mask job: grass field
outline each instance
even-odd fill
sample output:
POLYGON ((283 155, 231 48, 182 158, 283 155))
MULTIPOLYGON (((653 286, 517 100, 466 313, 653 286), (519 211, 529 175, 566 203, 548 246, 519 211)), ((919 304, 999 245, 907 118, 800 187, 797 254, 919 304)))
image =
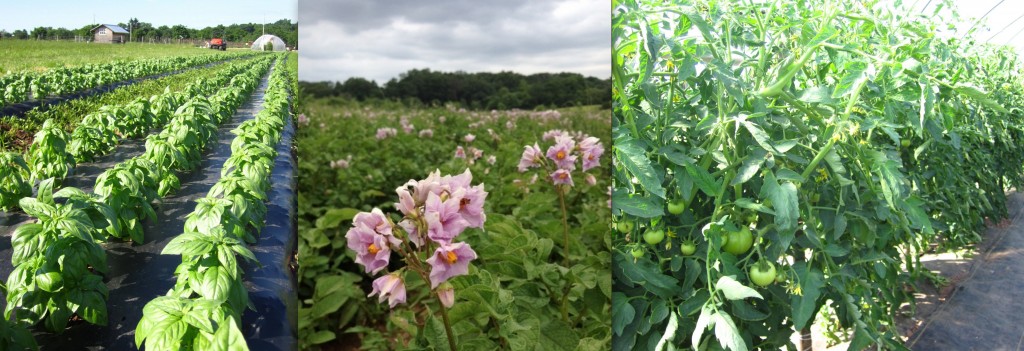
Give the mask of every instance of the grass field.
POLYGON ((17 40, 1 40, 0 45, 0 75, 25 70, 43 71, 57 67, 109 62, 115 60, 132 60, 173 56, 212 54, 222 51, 197 48, 187 45, 153 44, 132 43, 120 45, 76 42, 55 41, 17 40))

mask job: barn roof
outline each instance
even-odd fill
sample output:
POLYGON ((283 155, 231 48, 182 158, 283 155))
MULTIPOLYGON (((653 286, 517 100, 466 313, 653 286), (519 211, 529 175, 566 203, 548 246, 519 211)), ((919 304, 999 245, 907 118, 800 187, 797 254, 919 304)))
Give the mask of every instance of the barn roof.
POLYGON ((97 29, 101 27, 106 27, 110 29, 113 33, 128 34, 129 32, 125 29, 117 25, 107 24, 102 24, 95 27, 91 30, 93 32, 97 29))

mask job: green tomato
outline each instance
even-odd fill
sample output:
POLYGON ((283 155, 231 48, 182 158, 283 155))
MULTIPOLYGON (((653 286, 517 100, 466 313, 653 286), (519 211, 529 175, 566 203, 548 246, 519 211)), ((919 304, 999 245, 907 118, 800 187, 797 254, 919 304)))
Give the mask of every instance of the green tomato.
POLYGON ((775 278, 775 282, 781 284, 785 282, 787 277, 785 271, 780 271, 775 278))
POLYGON ((905 139, 901 140, 901 146, 905 148, 910 147, 911 143, 912 142, 908 139, 905 139))
POLYGON ((757 221, 757 216, 756 212, 748 212, 744 219, 748 223, 756 223, 757 221))
POLYGON ((685 201, 681 199, 675 201, 668 204, 668 212, 674 215, 678 215, 684 212, 685 208, 685 201))
POLYGON ((616 226, 617 230, 621 233, 625 234, 630 232, 633 228, 633 224, 631 222, 625 221, 621 221, 616 224, 616 226))
POLYGON ((650 245, 656 245, 663 241, 665 234, 663 230, 657 230, 649 229, 643 236, 645 241, 650 245))
POLYGON ((696 245, 691 241, 688 240, 683 242, 680 246, 681 253, 685 256, 693 255, 696 251, 696 245))
POLYGON ((749 251, 752 246, 753 240, 752 234, 748 228, 744 226, 738 231, 732 232, 728 234, 729 239, 723 246, 724 251, 734 255, 738 256, 749 251))
POLYGON ((776 270, 773 264, 766 261, 762 261, 750 268, 749 276, 751 281, 758 286, 764 287, 772 283, 776 278, 776 270))
POLYGON ((631 251, 632 256, 635 258, 639 258, 643 257, 644 253, 644 252, 643 248, 638 246, 639 247, 634 247, 631 251))

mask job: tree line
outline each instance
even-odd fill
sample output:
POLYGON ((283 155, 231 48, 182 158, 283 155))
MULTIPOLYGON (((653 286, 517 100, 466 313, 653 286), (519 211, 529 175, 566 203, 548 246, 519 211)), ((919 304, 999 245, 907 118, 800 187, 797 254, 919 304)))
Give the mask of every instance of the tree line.
MULTIPOLYGON (((263 34, 263 24, 252 23, 211 26, 200 29, 189 28, 183 25, 163 25, 158 27, 146 22, 141 22, 136 18, 132 18, 126 23, 117 23, 118 26, 131 30, 134 41, 154 39, 158 40, 169 39, 201 39, 206 40, 216 37, 224 38, 229 42, 249 42, 253 41, 263 34)), ((92 36, 91 30, 100 24, 89 24, 76 29, 58 28, 42 26, 29 30, 21 29, 10 32, 0 32, 4 38, 27 39, 72 38, 76 36, 88 37, 92 36)), ((282 19, 275 22, 266 24, 266 33, 276 35, 284 40, 291 47, 298 47, 298 22, 294 23, 287 19, 282 19)))
POLYGON ((350 78, 343 82, 300 82, 300 91, 307 96, 318 97, 342 96, 362 101, 369 99, 387 99, 438 105, 453 102, 473 109, 527 109, 574 106, 579 105, 600 105, 610 109, 611 95, 611 80, 584 76, 577 73, 542 73, 527 75, 505 71, 497 73, 481 72, 477 73, 432 71, 428 69, 413 69, 390 80, 381 87, 374 81, 356 77, 350 78))

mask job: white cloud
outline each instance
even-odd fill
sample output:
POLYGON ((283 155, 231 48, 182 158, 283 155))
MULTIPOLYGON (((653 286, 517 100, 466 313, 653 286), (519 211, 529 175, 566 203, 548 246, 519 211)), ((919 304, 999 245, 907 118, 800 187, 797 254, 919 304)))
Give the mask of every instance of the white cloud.
POLYGON ((382 83, 411 69, 426 68, 443 71, 513 71, 525 74, 543 72, 574 72, 604 78, 610 77, 610 4, 598 0, 516 1, 483 4, 473 1, 420 2, 416 1, 365 2, 357 1, 326 2, 314 0, 300 2, 300 42, 300 78, 304 80, 321 80, 342 81, 351 77, 362 77, 382 83))

